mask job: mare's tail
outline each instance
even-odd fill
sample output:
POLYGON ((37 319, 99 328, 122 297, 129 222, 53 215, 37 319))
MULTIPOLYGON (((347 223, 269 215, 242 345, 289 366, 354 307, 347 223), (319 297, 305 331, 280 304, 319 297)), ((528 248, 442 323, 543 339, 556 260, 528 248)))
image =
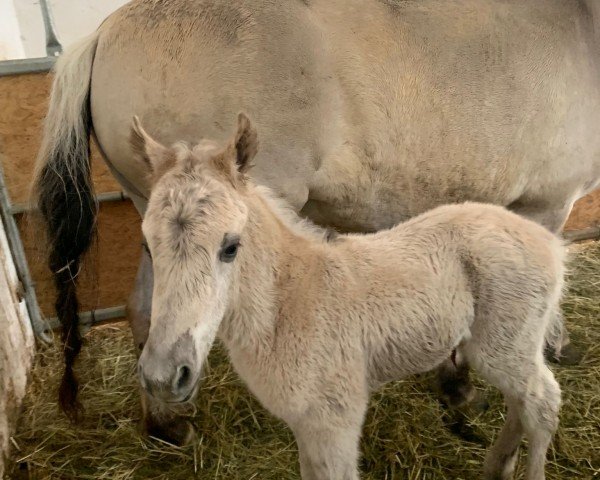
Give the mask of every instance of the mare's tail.
POLYGON ((89 96, 92 67, 99 35, 97 31, 80 42, 59 58, 56 65, 49 109, 45 122, 42 144, 37 161, 34 188, 35 197, 44 221, 49 247, 48 264, 53 274, 57 295, 55 306, 58 317, 62 325, 62 338, 64 345, 65 368, 59 391, 59 402, 62 409, 72 420, 76 420, 81 408, 77 399, 78 383, 73 371, 74 362, 81 348, 82 341, 79 330, 77 280, 83 255, 88 251, 96 233, 97 206, 95 202, 90 169, 90 139, 91 121, 89 96))

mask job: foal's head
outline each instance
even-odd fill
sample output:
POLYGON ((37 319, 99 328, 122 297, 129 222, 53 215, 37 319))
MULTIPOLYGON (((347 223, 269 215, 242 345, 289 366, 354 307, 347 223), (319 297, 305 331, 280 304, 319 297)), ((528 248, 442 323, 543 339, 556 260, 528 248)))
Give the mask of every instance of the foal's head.
POLYGON ((244 238, 244 230, 247 220, 247 209, 243 196, 246 191, 246 173, 257 150, 257 134, 246 116, 240 113, 236 132, 225 147, 206 141, 191 149, 181 145, 166 148, 151 138, 135 118, 131 138, 135 154, 146 166, 153 186, 142 228, 153 259, 154 285, 149 336, 139 360, 140 382, 150 394, 169 402, 185 402, 194 395, 201 371, 201 366, 215 338, 220 324, 226 312, 238 269, 236 258, 244 238))

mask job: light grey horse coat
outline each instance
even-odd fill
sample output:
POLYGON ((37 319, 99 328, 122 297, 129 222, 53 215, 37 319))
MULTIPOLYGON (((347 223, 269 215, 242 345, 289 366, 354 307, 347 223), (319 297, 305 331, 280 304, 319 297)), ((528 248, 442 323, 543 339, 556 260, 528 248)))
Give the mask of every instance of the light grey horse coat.
MULTIPOLYGON (((132 156, 128 140, 131 117, 137 113, 148 130, 166 145, 176 140, 224 139, 238 110, 249 112, 261 133, 262 147, 255 160, 252 178, 281 194, 295 210, 322 224, 345 230, 370 231, 388 227, 442 203, 470 200, 501 204, 558 232, 576 199, 598 186, 600 175, 600 3, 596 0, 279 0, 135 0, 110 16, 96 32, 59 59, 41 155, 38 183, 53 245, 53 271, 74 267, 87 247, 61 222, 66 204, 93 217, 87 173, 87 140, 92 129, 117 178, 133 198, 141 214, 145 211, 150 185, 132 156)), ((149 295, 138 290, 133 311, 136 345, 144 342, 148 328, 149 295)), ((148 257, 138 285, 151 285, 148 257)), ((76 320, 63 318, 66 326, 76 320)))
MULTIPOLYGON (((385 228, 442 203, 477 200, 506 205, 558 231, 575 200, 596 187, 600 179, 600 55, 598 2, 570 0, 501 1, 497 0, 426 1, 324 0, 271 2, 254 0, 240 2, 187 0, 163 1, 136 0, 110 16, 97 32, 76 50, 62 58, 58 68, 66 89, 54 92, 54 101, 62 106, 48 122, 66 122, 62 129, 73 127, 80 105, 89 90, 94 131, 107 158, 135 194, 148 198, 148 185, 130 153, 127 128, 134 113, 163 142, 208 138, 223 140, 237 111, 246 110, 260 129, 263 143, 252 177, 283 195, 295 209, 324 224, 363 231, 385 228)), ((63 140, 60 136, 47 139, 53 144, 63 140)))

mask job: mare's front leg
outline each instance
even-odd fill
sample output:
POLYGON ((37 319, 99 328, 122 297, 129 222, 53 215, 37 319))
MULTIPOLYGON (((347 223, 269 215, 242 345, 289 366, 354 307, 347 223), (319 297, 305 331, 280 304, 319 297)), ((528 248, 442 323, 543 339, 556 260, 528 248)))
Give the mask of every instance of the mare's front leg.
MULTIPOLYGON (((140 389, 142 398, 143 426, 146 433, 152 436, 176 445, 188 444, 192 440, 194 433, 194 428, 183 416, 189 410, 189 406, 172 407, 149 396, 144 390, 140 389)), ((153 281, 152 261, 148 252, 144 247, 136 277, 134 289, 128 300, 127 311, 128 320, 132 331, 136 352, 139 356, 147 339, 150 325, 153 281)))
POLYGON ((452 357, 445 360, 438 369, 438 385, 442 402, 448 407, 454 409, 462 407, 469 403, 475 398, 476 392, 474 387, 470 379, 469 367, 466 362, 458 362, 456 358, 452 357))
POLYGON ((437 371, 437 391, 440 396, 440 400, 446 409, 446 425, 454 434, 468 441, 477 442, 484 441, 474 430, 469 421, 469 414, 478 413, 487 409, 488 405, 486 399, 475 388, 470 379, 470 368, 466 361, 454 355, 444 361, 437 371))
POLYGON ((360 419, 349 419, 346 426, 328 425, 326 417, 322 422, 317 422, 310 419, 301 423, 293 429, 298 446, 302 480, 359 480, 358 470, 359 444, 362 422, 362 415, 360 419))

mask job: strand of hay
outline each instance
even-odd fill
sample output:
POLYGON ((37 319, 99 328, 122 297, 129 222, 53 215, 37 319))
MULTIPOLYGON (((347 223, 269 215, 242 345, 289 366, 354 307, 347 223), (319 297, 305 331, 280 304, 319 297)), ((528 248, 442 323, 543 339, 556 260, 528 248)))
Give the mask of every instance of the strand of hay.
MULTIPOLYGON (((138 432, 139 412, 134 353, 128 327, 122 324, 95 329, 91 333, 78 367, 84 386, 80 395, 87 408, 84 423, 74 428, 58 411, 54 395, 60 376, 61 352, 53 347, 38 353, 25 403, 19 431, 13 439, 13 456, 8 478, 21 479, 228 479, 248 479, 283 480, 299 478, 296 446, 290 431, 257 403, 232 371, 221 348, 215 348, 210 357, 210 365, 193 420, 198 429, 197 443, 189 447, 177 448, 152 439, 143 439, 138 432)), ((499 393, 480 383, 492 405, 486 413, 469 418, 476 442, 466 442, 453 435, 444 425, 445 413, 429 390, 430 375, 388 385, 373 396, 364 430, 361 467, 364 479, 479 479, 486 447, 497 433, 504 413, 499 393)), ((569 287, 563 307, 573 341, 587 352, 582 363, 575 367, 553 367, 564 392, 560 429, 549 454, 548 479, 589 479, 600 475, 600 289, 600 242, 577 247, 572 257, 569 287)), ((518 474, 524 474, 521 460, 518 474)))

